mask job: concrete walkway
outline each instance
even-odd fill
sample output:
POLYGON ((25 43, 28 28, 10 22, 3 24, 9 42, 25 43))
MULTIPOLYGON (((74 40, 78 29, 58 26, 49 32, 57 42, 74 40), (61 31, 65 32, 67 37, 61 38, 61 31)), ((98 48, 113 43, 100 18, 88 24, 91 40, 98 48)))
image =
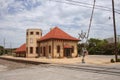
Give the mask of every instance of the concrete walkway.
MULTIPOLYGON (((24 58, 20 57, 6 56, 0 56, 0 58, 9 59, 16 61, 18 60, 19 61, 27 61, 31 62, 35 63, 33 62, 40 63, 45 63, 60 64, 74 64, 83 63, 81 62, 82 58, 82 57, 73 58, 69 58, 55 59, 41 58, 24 58)), ((108 64, 112 64, 114 63, 110 63, 110 61, 113 57, 114 60, 114 55, 110 56, 100 55, 89 55, 85 57, 85 62, 88 64, 97 64, 104 65, 108 64)))

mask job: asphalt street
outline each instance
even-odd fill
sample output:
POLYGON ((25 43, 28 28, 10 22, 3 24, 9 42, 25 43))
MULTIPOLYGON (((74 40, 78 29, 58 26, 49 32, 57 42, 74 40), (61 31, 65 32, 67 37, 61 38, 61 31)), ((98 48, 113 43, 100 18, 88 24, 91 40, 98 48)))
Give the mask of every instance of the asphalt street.
MULTIPOLYGON (((62 65, 63 66, 47 65, 42 65, 44 64, 40 65, 34 66, 29 67, 16 69, 3 71, 0 72, 0 80, 118 80, 120 79, 120 75, 109 74, 107 73, 102 73, 90 71, 88 70, 89 71, 85 70, 87 71, 80 69, 78 69, 65 67, 62 65)), ((96 70, 101 70, 101 68, 100 68, 96 70)), ((88 67, 83 67, 85 68, 84 69, 86 68, 87 69, 88 67)), ((69 64, 68 66, 70 66, 69 64)), ((89 69, 90 67, 89 65, 89 67, 89 69)))

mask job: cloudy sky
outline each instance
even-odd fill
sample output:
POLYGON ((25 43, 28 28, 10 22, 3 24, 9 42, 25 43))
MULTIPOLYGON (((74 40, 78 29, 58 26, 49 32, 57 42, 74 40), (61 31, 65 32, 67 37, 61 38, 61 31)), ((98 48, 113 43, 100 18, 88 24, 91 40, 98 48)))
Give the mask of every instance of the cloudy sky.
MULTIPOLYGON (((92 8, 93 0, 0 0, 0 45, 4 45, 4 39, 5 41, 5 47, 10 47, 10 44, 12 44, 12 47, 18 47, 22 44, 25 43, 26 37, 25 33, 27 28, 39 28, 43 30, 43 34, 46 34, 49 30, 49 29, 54 27, 57 26, 68 33, 69 34, 77 38, 79 32, 80 34, 82 29, 85 32, 87 32, 92 8)), ((90 33, 90 37, 102 39, 106 38, 111 37, 113 36, 113 32, 112 15, 112 6, 111 1, 113 0, 96 0, 96 5, 97 5, 95 9, 92 25, 90 33)), ((120 24, 117 23, 120 23, 120 0, 115 0, 116 16, 117 34, 120 35, 120 24)))

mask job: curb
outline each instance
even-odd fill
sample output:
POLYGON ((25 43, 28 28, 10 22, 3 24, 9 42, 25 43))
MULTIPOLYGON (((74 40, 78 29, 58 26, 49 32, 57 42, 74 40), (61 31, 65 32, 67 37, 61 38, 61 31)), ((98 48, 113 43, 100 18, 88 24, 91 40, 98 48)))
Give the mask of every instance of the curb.
POLYGON ((44 62, 32 61, 27 60, 15 59, 10 58, 0 57, 0 59, 11 61, 20 63, 31 64, 37 65, 42 64, 49 64, 51 63, 44 62))

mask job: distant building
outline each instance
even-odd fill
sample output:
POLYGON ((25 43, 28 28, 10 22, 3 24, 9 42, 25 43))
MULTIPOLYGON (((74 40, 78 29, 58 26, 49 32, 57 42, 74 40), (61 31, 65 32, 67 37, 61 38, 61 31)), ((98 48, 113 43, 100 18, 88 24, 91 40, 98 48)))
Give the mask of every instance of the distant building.
POLYGON ((16 48, 15 54, 16 52, 17 56, 21 56, 21 54, 25 56, 26 57, 47 57, 56 58, 71 57, 77 57, 78 53, 77 52, 77 44, 79 40, 79 39, 73 37, 68 34, 57 27, 54 28, 49 31, 51 32, 49 32, 44 36, 42 36, 42 30, 38 29, 27 29, 26 36, 26 44, 24 44, 20 47, 17 50, 16 48))
MULTIPOLYGON (((110 43, 114 43, 114 37, 112 37, 104 39, 107 40, 109 44, 110 43)), ((117 38, 117 42, 119 42, 120 44, 120 35, 118 35, 117 38)))

